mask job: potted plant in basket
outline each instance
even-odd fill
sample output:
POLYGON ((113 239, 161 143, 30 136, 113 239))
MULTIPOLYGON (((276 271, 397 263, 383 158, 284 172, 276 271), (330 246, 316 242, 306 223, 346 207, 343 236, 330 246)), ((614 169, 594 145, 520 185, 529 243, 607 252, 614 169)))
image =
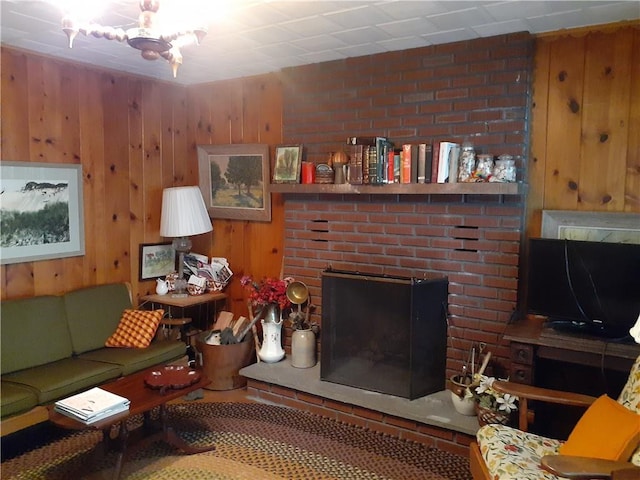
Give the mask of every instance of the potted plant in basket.
POLYGON ((517 410, 518 397, 513 395, 496 391, 492 386, 496 378, 476 374, 474 381, 477 385, 473 390, 473 394, 476 401, 478 420, 480 426, 491 423, 507 424, 511 418, 511 413, 517 410))

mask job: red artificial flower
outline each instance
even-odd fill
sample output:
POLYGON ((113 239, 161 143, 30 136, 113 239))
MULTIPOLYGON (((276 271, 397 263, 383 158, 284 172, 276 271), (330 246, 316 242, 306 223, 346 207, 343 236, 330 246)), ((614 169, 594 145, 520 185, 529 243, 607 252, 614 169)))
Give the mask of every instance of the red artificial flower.
POLYGON ((263 306, 271 304, 277 304, 283 310, 291 306, 290 302, 286 295, 287 286, 295 279, 288 277, 282 280, 270 277, 264 278, 261 283, 254 282, 251 276, 243 276, 240 281, 241 285, 249 292, 249 299, 254 306, 263 306))

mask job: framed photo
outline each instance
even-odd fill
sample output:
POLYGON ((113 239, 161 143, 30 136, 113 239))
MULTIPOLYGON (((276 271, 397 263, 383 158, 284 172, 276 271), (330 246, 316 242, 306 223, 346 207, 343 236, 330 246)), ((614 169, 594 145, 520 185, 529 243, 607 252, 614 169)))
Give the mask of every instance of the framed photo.
POLYGON ((286 145, 276 147, 275 164, 273 179, 273 183, 300 183, 300 177, 302 154, 302 145, 286 145))
POLYGON ((176 271, 175 251, 172 242, 164 242, 162 243, 152 243, 140 244, 139 251, 140 267, 139 272, 139 280, 141 281, 165 276, 170 273, 176 271))
POLYGON ((271 221, 271 198, 268 190, 270 166, 268 144, 233 144, 231 145, 198 145, 199 184, 209 215, 213 218, 221 218, 245 220, 271 221))
POLYGON ((541 237, 550 238, 602 242, 627 243, 640 244, 640 214, 630 213, 602 212, 565 211, 559 210, 542 210, 542 228, 541 237))
POLYGON ((0 162, 0 189, 1 193, 0 212, 0 264, 9 264, 85 255, 84 234, 82 184, 82 165, 20 162, 0 162))

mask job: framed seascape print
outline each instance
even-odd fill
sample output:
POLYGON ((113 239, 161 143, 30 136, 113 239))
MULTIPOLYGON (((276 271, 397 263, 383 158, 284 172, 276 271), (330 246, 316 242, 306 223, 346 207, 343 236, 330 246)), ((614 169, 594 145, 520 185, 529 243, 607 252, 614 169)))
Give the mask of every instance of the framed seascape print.
POLYGON ((301 160, 302 154, 302 145, 286 145, 276 147, 275 164, 273 179, 273 183, 300 183, 301 160))
POLYGON ((265 221, 271 221, 271 199, 268 189, 270 174, 269 149, 267 144, 233 144, 229 145, 198 145, 199 184, 209 215, 213 218, 265 221))
POLYGON ((164 242, 160 243, 150 243, 140 244, 139 254, 140 268, 139 280, 141 281, 161 277, 173 272, 176 270, 175 251, 172 242, 164 242))
POLYGON ((82 169, 81 165, 20 162, 0 162, 0 264, 8 264, 78 256, 85 254, 84 235, 82 184, 82 169))
POLYGON ((542 238, 551 238, 600 242, 625 243, 640 244, 640 214, 615 212, 587 212, 577 211, 543 210, 542 215, 542 238))

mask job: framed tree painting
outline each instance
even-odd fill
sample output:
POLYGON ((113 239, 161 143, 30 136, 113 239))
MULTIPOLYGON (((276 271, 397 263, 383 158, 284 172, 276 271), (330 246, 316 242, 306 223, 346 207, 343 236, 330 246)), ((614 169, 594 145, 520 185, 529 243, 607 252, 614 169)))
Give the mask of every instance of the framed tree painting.
POLYGON ((283 145, 276 148, 275 164, 273 178, 273 183, 300 183, 301 160, 302 154, 302 145, 283 145))
POLYGON ((82 166, 74 164, 59 164, 3 161, 0 165, 0 189, 1 193, 0 214, 0 263, 6 264, 53 259, 85 255, 84 236, 82 182, 82 166))
POLYGON ((221 218, 247 220, 271 221, 271 198, 268 190, 269 180, 269 149, 267 144, 232 144, 230 145, 201 145, 197 146, 199 169, 199 184, 209 215, 213 218, 221 218))

